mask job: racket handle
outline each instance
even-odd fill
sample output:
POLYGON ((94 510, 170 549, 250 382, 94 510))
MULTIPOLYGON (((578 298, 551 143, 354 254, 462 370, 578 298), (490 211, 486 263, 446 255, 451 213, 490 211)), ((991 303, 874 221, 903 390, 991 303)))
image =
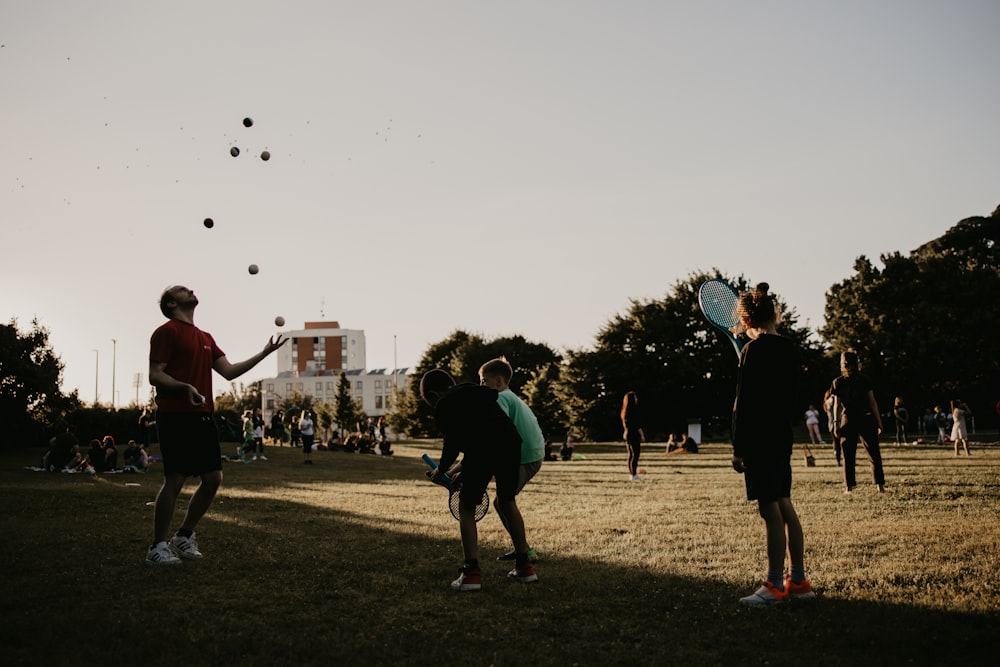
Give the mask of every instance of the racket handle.
MULTIPOLYGON (((421 457, 428 466, 433 470, 437 469, 438 465, 436 461, 427 454, 425 452, 421 457)), ((451 481, 450 477, 446 474, 442 474, 441 479, 442 485, 450 489, 451 489, 451 481)))

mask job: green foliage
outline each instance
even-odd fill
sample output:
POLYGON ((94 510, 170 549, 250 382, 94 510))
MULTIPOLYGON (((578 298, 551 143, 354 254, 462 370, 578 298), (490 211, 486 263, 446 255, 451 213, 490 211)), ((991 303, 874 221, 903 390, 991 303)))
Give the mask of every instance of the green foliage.
POLYGON ((338 382, 334 403, 333 418, 342 434, 346 432, 352 432, 356 430, 356 426, 365 415, 364 411, 359 401, 353 399, 350 390, 350 382, 345 372, 341 372, 338 382))
MULTIPOLYGON (((638 393, 648 439, 665 439, 669 433, 686 432, 689 420, 700 420, 705 432, 727 438, 735 388, 737 361, 729 342, 704 319, 697 302, 698 287, 707 279, 722 278, 741 291, 749 288, 745 278, 729 279, 716 269, 711 273, 695 273, 677 282, 663 299, 631 302, 631 308, 623 315, 616 316, 600 330, 594 351, 572 351, 563 372, 561 398, 570 418, 572 430, 585 439, 612 440, 622 438, 620 414, 623 395, 633 389, 638 393)), ((776 302, 785 319, 779 332, 797 342, 808 364, 803 387, 822 386, 828 379, 818 379, 823 372, 820 353, 809 339, 809 332, 798 326, 797 315, 779 297, 776 302)), ((808 403, 819 399, 803 397, 803 411, 808 403)))
POLYGON ((833 286, 828 293, 825 325, 820 332, 836 353, 852 347, 859 352, 865 372, 874 379, 880 406, 885 410, 900 395, 913 408, 944 404, 952 398, 963 398, 978 415, 993 423, 993 405, 997 398, 996 378, 1000 375, 1000 339, 994 334, 1000 326, 1000 310, 996 306, 1000 292, 1000 216, 996 211, 990 218, 976 217, 962 220, 940 237, 905 255, 895 252, 881 256, 881 270, 863 255, 854 262, 855 275, 833 286))
POLYGON ((47 441, 46 429, 81 404, 76 391, 69 395, 64 395, 59 387, 64 364, 50 347, 48 330, 40 326, 37 320, 33 320, 30 331, 20 332, 16 318, 12 318, 8 324, 0 325, 0 421, 4 426, 5 437, 0 442, 0 447, 39 445, 47 441))
POLYGON ((260 380, 247 384, 231 382, 229 391, 223 393, 216 397, 214 401, 216 411, 229 413, 241 416, 246 410, 252 410, 262 405, 262 384, 260 380))
POLYGON ((513 392, 525 398, 522 389, 538 371, 561 360, 559 355, 543 344, 529 342, 522 336, 502 337, 487 341, 480 336, 457 330, 446 339, 430 346, 415 368, 415 374, 407 390, 398 393, 391 415, 391 423, 394 430, 416 437, 435 437, 438 433, 431 410, 421 399, 419 393, 420 378, 428 371, 437 368, 445 369, 459 382, 469 382, 478 383, 478 370, 482 364, 491 359, 503 356, 511 363, 514 373, 510 385, 513 392))

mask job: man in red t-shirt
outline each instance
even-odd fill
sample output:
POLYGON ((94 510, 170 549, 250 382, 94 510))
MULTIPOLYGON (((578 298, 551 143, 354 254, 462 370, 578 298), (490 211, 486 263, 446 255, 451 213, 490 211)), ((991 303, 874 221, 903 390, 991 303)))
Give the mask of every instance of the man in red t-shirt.
POLYGON ((212 416, 213 411, 212 370, 231 381, 247 372, 287 341, 280 336, 271 338, 262 350, 245 361, 231 363, 211 335, 194 326, 193 316, 198 300, 193 291, 183 286, 173 286, 164 291, 160 300, 160 310, 169 320, 154 331, 150 340, 149 382, 156 388, 157 424, 165 478, 156 499, 154 517, 154 541, 147 551, 146 562, 155 565, 180 564, 180 558, 201 559, 194 531, 197 523, 208 509, 222 481, 221 448, 212 416), (189 476, 200 476, 200 483, 192 497, 182 525, 174 536, 169 535, 178 496, 189 476))

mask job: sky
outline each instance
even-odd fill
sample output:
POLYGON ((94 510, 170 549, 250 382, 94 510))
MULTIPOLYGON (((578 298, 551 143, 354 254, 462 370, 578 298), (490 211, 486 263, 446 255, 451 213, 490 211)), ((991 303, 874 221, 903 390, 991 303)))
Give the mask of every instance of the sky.
MULTIPOLYGON (((814 329, 822 325, 826 291, 852 274, 856 257, 911 251, 968 216, 989 215, 1000 203, 1000 39, 1000 4, 994 0, 526 1, 211 1, 5 0, 0 5, 0 78, 3 158, 0 162, 0 213, 4 254, 0 267, 0 318, 26 329, 36 317, 65 365, 63 389, 120 406, 148 398, 148 336, 164 321, 156 303, 165 286, 189 285, 200 299, 194 322, 213 334, 232 362, 254 355, 277 330, 275 316, 284 316, 287 330, 322 320, 365 331, 369 369, 414 366, 428 347, 460 329, 489 339, 517 334, 560 351, 591 348, 600 329, 636 301, 665 298, 677 281, 710 269, 767 283, 814 329)), ((277 372, 273 355, 240 379, 248 383, 277 372)))

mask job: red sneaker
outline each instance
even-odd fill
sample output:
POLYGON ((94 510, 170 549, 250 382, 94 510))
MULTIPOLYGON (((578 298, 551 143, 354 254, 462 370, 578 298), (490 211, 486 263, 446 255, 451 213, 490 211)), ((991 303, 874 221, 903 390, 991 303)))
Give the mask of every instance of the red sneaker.
POLYGON ((538 581, 538 577, 534 570, 532 563, 529 561, 521 565, 516 567, 508 573, 508 577, 516 581, 523 583, 534 583, 538 581))
POLYGON ((791 599, 811 599, 816 597, 815 593, 811 588, 810 580, 805 580, 797 584, 792 582, 787 574, 784 581, 786 595, 791 599))
POLYGON ((481 591, 481 571, 477 568, 471 568, 467 566, 463 566, 459 568, 460 574, 458 578, 450 583, 453 589, 464 592, 477 591, 481 591))

